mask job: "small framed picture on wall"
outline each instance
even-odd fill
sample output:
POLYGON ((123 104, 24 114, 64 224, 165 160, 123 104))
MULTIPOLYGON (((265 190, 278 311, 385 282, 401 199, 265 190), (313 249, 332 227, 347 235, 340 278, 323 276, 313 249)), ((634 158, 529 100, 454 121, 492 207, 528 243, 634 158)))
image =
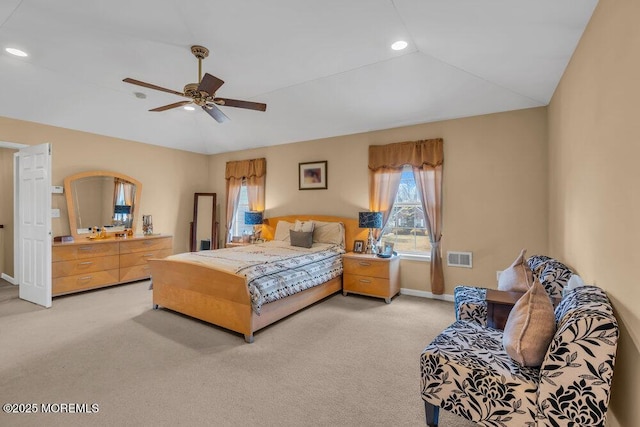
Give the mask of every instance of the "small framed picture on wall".
POLYGON ((319 161, 315 162, 299 163, 299 190, 304 190, 327 189, 327 161, 319 161))
POLYGON ((364 251, 364 241, 362 240, 356 240, 355 239, 354 244, 353 252, 358 253, 363 253, 364 251))

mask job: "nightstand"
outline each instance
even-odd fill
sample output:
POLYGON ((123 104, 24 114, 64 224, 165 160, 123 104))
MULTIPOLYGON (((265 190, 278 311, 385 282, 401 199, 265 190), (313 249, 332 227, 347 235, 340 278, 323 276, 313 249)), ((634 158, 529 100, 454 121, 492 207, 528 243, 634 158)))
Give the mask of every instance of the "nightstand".
POLYGON ((382 298, 389 304, 392 297, 399 293, 400 289, 399 260, 399 256, 394 256, 390 258, 381 258, 374 255, 349 252, 343 255, 343 296, 352 293, 382 298))

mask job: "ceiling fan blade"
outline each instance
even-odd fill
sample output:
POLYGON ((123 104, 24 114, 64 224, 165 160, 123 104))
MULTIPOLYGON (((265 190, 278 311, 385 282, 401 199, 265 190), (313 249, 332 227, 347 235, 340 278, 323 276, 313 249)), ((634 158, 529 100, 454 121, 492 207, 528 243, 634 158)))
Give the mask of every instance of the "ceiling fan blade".
POLYGON ((227 98, 215 98, 214 101, 216 104, 221 105, 233 107, 242 108, 261 111, 266 111, 267 105, 263 103, 259 103, 247 101, 231 99, 227 98))
POLYGON ((230 119, 218 108, 215 105, 211 104, 207 104, 206 106, 202 106, 202 109, 207 112, 210 116, 214 118, 217 122, 222 123, 230 119))
POLYGON ((213 96, 218 89, 224 84, 224 81, 210 74, 206 73, 203 78, 198 87, 198 91, 202 91, 205 92, 211 96, 213 96))
POLYGON ((148 83, 129 78, 126 78, 122 80, 124 82, 144 87, 169 93, 170 93, 181 96, 186 96, 185 94, 169 89, 148 83))
POLYGON ((159 112, 175 108, 186 105, 192 103, 192 101, 182 101, 174 103, 148 110, 154 112, 159 112))

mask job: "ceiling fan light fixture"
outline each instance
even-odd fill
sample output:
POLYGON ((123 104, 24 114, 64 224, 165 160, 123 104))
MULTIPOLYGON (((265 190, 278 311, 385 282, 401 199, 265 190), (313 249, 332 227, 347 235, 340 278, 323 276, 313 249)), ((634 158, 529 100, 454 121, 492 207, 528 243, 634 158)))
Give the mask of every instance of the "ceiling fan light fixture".
POLYGON ((397 51, 405 49, 408 45, 409 44, 405 41, 403 40, 399 40, 395 42, 391 45, 391 47, 392 49, 397 51))
POLYGON ((188 105, 183 107, 185 111, 186 110, 189 111, 194 111, 195 109, 195 107, 188 105))
POLYGON ((5 51, 15 56, 22 57, 27 57, 28 55, 27 53, 21 50, 16 48, 9 47, 5 49, 5 51))
POLYGON ((228 98, 215 98, 216 92, 224 83, 224 81, 210 74, 206 73, 202 77, 202 60, 208 56, 209 52, 207 48, 197 45, 191 46, 191 51, 198 61, 198 83, 190 83, 185 86, 183 92, 179 92, 174 90, 130 78, 124 78, 123 82, 180 96, 191 99, 177 102, 148 110, 151 112, 161 112, 172 109, 182 107, 186 110, 195 110, 194 106, 187 107, 186 104, 194 104, 200 107, 219 123, 225 122, 228 118, 216 105, 224 105, 232 107, 260 111, 266 111, 267 104, 228 98))

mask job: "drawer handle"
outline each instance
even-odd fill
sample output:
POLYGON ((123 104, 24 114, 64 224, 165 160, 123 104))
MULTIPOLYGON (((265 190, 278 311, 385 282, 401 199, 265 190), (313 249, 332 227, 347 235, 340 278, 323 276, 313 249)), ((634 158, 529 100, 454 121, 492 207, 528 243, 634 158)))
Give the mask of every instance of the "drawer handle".
POLYGON ((151 257, 156 256, 152 253, 148 253, 150 254, 144 254, 143 257, 151 257))
POLYGON ((146 245, 150 245, 154 243, 153 241, 144 241, 143 244, 146 245))
POLYGON ((94 277, 90 276, 84 276, 86 277, 82 277, 77 280, 81 281, 85 281, 90 280, 94 277))
POLYGON ((79 247, 78 249, 81 251, 93 251, 94 249, 94 247, 90 246, 88 247, 79 247))
POLYGON ((94 263, 90 261, 85 261, 87 262, 80 262, 79 265, 91 265, 94 263))
POLYGON ((371 264, 367 262, 359 262, 359 265, 364 266, 370 266, 371 264))
POLYGON ((371 280, 363 279, 359 279, 360 282, 365 283, 371 283, 371 280))

